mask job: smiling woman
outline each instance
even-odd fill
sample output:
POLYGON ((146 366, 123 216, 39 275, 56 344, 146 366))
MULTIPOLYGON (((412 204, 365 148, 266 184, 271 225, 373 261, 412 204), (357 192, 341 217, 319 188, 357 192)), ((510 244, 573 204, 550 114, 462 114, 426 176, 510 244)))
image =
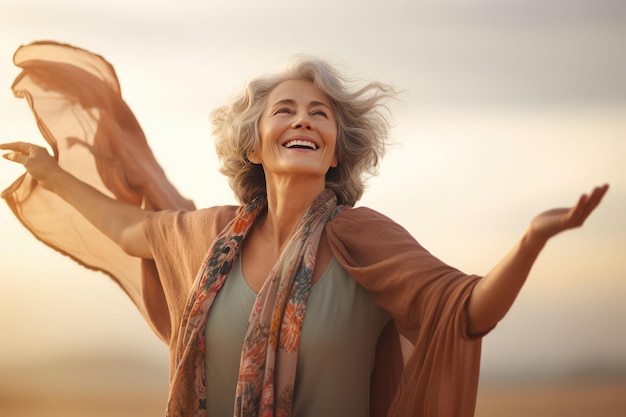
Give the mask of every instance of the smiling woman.
MULTIPOLYGON (((302 56, 281 72, 253 79, 231 102, 211 113, 218 155, 241 206, 218 206, 198 210, 175 191, 154 159, 133 116, 121 98, 112 67, 100 57, 68 45, 38 43, 20 49, 19 94, 28 97, 43 132, 56 154, 53 158, 42 147, 20 142, 1 145, 6 159, 23 165, 27 173, 3 194, 25 225, 33 225, 29 217, 35 216, 44 228, 57 213, 39 210, 41 201, 53 201, 57 210, 71 208, 69 218, 83 218, 83 230, 116 247, 115 258, 103 253, 100 266, 124 287, 155 332, 168 344, 170 351, 170 387, 167 416, 329 416, 355 417, 412 416, 469 417, 474 414, 482 339, 508 311, 546 241, 565 230, 580 226, 602 200, 608 185, 581 196, 575 207, 549 210, 535 217, 518 243, 485 277, 466 274, 440 261, 420 245, 403 227, 371 209, 352 207, 363 193, 364 175, 373 172, 383 154, 389 125, 380 110, 394 90, 376 81, 356 88, 322 60, 302 56), (115 273, 106 263, 122 264, 132 257, 135 266, 115 273), (77 152, 90 158, 75 158, 77 152)), ((59 245, 69 238, 62 227, 51 232, 34 228, 30 229, 44 240, 54 235, 59 245)), ((85 249, 80 245, 61 249, 91 267, 77 252, 98 253, 98 246, 85 249)), ((93 245, 94 239, 80 236, 84 245, 93 245)))
MULTIPOLYGON (((364 175, 374 173, 384 153, 389 124, 383 113, 377 109, 396 94, 391 87, 379 82, 371 82, 353 91, 345 87, 348 81, 325 61, 312 57, 300 56, 291 61, 280 74, 273 74, 252 80, 230 103, 214 110, 210 115, 216 142, 216 150, 222 164, 221 172, 227 176, 239 202, 245 202, 265 193, 264 173, 260 165, 249 164, 251 154, 259 145, 261 121, 275 119, 280 114, 279 120, 287 120, 287 115, 296 111, 296 101, 301 91, 281 92, 286 98, 267 99, 272 92, 275 97, 280 93, 273 89, 281 83, 281 89, 298 86, 311 94, 311 103, 304 103, 312 113, 321 106, 328 121, 334 121, 336 132, 336 159, 343 162, 326 173, 326 186, 335 192, 340 203, 354 205, 362 196, 364 189, 364 175), (303 79, 317 88, 307 86, 303 79)), ((319 114, 310 114, 311 120, 318 120, 325 118, 319 114)))
POLYGON ((248 156, 251 162, 262 165, 265 173, 266 194, 291 195, 288 190, 277 190, 273 187, 297 187, 290 191, 303 187, 319 194, 326 188, 326 176, 330 168, 336 168, 338 163, 336 150, 337 126, 329 98, 311 82, 302 80, 287 80, 277 85, 270 93, 263 113, 259 120, 259 142, 248 156))

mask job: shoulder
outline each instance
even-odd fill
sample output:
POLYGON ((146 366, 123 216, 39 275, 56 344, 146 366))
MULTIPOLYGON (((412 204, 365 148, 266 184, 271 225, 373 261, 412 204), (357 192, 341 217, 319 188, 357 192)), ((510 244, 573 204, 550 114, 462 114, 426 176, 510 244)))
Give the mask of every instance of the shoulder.
POLYGON ((144 231, 149 241, 165 241, 170 242, 173 240, 187 241, 199 238, 203 240, 215 236, 234 218, 239 207, 237 206, 217 206, 213 207, 195 210, 180 209, 176 210, 171 209, 156 211, 148 215, 144 222, 144 231))
POLYGON ((165 226, 167 224, 178 224, 179 226, 186 225, 192 226, 206 224, 225 225, 234 218, 239 207, 227 205, 228 206, 217 206, 195 210, 179 209, 171 209, 156 211, 151 213, 147 216, 146 223, 149 225, 165 226))
POLYGON ((338 215, 334 217, 333 221, 338 220, 351 220, 355 221, 368 220, 381 220, 392 221, 389 217, 379 212, 368 207, 361 206, 359 207, 347 207, 343 208, 338 215))
POLYGON ((407 230, 387 216, 377 211, 367 207, 361 207, 353 208, 349 207, 343 209, 340 213, 335 216, 328 226, 332 230, 336 233, 344 235, 348 234, 357 235, 367 235, 373 237, 377 236, 381 237, 397 235, 398 233, 403 235, 408 234, 407 230))
POLYGON ((362 265, 399 258, 405 255, 414 257, 425 254, 425 250, 411 234, 403 227, 385 215, 366 207, 346 208, 327 224, 326 234, 332 250, 335 255, 343 264, 362 265))

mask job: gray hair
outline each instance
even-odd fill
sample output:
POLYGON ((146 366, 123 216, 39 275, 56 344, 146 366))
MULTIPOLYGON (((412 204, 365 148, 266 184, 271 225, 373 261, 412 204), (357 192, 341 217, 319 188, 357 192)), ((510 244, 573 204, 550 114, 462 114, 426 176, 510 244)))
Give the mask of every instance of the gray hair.
POLYGON ((329 97, 336 118, 338 131, 336 147, 338 166, 330 168, 326 176, 326 187, 334 191, 337 196, 339 204, 354 205, 364 193, 366 176, 376 174, 379 161, 384 155, 390 124, 384 113, 386 100, 395 96, 395 89, 381 82, 370 82, 358 88, 350 88, 350 82, 325 61, 317 57, 299 56, 289 62, 281 72, 258 77, 247 83, 243 90, 228 103, 212 111, 210 116, 217 154, 221 162, 220 172, 227 176, 231 187, 240 203, 245 204, 257 197, 266 194, 265 175, 261 166, 249 162, 247 155, 254 150, 259 141, 258 123, 264 109, 268 95, 281 82, 292 79, 310 81, 329 97))

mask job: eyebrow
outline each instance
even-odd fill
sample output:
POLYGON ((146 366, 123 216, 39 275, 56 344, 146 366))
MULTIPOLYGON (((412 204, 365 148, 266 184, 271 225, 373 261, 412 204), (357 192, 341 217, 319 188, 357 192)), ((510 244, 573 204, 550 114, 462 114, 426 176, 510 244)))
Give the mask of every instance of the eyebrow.
MULTIPOLYGON (((276 107, 276 106, 288 104, 292 105, 296 104, 296 101, 292 99, 285 99, 275 102, 272 106, 272 107, 276 107)), ((331 110, 331 107, 327 104, 323 102, 317 101, 311 101, 308 106, 323 106, 331 110)))

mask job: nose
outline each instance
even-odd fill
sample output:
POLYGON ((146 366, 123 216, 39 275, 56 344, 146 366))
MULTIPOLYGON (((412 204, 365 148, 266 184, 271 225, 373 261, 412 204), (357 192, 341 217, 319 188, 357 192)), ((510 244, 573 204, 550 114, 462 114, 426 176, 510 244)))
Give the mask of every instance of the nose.
POLYGON ((308 115, 304 115, 302 114, 298 116, 297 116, 292 126, 293 128, 298 129, 304 129, 311 130, 313 129, 313 125, 308 115))

